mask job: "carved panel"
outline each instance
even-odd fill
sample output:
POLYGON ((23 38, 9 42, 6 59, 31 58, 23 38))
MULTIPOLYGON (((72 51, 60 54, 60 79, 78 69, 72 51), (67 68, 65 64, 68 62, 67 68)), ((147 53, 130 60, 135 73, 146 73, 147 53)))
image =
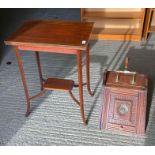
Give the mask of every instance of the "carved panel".
MULTIPOLYGON (((138 74, 136 75, 136 79, 139 83, 139 87, 133 86, 123 85, 123 86, 120 84, 124 84, 125 79, 126 80, 130 80, 130 78, 125 75, 121 82, 123 83, 112 83, 112 74, 105 74, 105 78, 103 82, 104 85, 103 90, 103 102, 101 112, 100 124, 100 128, 109 129, 115 129, 123 131, 132 132, 130 133, 144 134, 145 132, 146 113, 147 99, 147 86, 148 88, 147 82, 148 80, 146 76, 142 76, 138 74), (107 84, 108 79, 110 83, 112 84, 108 85, 107 84), (140 77, 144 77, 143 78, 140 83, 140 77)), ((115 73, 113 73, 114 77, 115 73)))
POLYGON ((147 97, 147 91, 141 91, 129 89, 119 89, 107 87, 106 86, 103 90, 103 99, 104 103, 102 109, 102 113, 101 117, 100 128, 113 129, 135 133, 140 134, 144 134, 145 130, 145 117, 147 100, 146 95, 147 97))
POLYGON ((118 93, 120 92, 114 93, 116 92, 111 92, 110 96, 109 111, 108 118, 108 122, 118 124, 126 125, 130 126, 134 126, 136 125, 136 121, 137 105, 138 99, 137 94, 133 95, 131 95, 125 94, 125 95, 118 93))

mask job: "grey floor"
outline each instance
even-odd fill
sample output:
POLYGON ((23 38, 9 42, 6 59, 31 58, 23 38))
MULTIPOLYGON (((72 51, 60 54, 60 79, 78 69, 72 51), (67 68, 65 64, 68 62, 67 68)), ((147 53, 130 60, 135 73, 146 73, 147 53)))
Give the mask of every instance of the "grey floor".
MULTIPOLYGON (((151 35, 147 42, 110 41, 91 41, 91 49, 90 56, 91 62, 90 66, 91 82, 91 87, 96 90, 95 96, 90 98, 85 86, 84 89, 84 93, 85 111, 88 122, 88 126, 83 126, 78 107, 66 92, 51 91, 36 100, 32 101, 32 113, 27 119, 24 115, 26 110, 26 102, 22 84, 18 69, 18 67, 14 52, 12 48, 4 46, 4 44, 0 47, 1 51, 0 72, 0 145, 155 145, 155 93, 154 89, 155 81, 155 35, 151 35), (129 69, 135 71, 149 75, 149 88, 147 112, 147 120, 146 135, 140 136, 133 134, 120 133, 119 131, 99 130, 99 117, 101 104, 102 76, 105 69, 115 70, 122 68, 122 64, 126 55, 130 58, 129 69), (7 64, 8 60, 12 62, 10 65, 7 64)), ((52 19, 54 18, 79 20, 79 9, 37 9, 21 10, 1 10, 2 12, 7 14, 10 20, 4 20, 3 33, 2 32, 1 42, 25 20, 32 19, 48 18, 52 19)), ((58 54, 53 54, 41 53, 41 60, 44 77, 55 77, 69 79, 73 79, 77 82, 77 69, 75 56, 71 56, 58 54)), ((39 82, 35 59, 35 55, 29 52, 21 52, 23 57, 24 67, 26 74, 30 93, 35 94, 39 89, 39 82)), ((83 77, 85 80, 85 57, 83 54, 83 77)), ((78 91, 75 87, 73 91, 76 96, 78 96, 78 91)))

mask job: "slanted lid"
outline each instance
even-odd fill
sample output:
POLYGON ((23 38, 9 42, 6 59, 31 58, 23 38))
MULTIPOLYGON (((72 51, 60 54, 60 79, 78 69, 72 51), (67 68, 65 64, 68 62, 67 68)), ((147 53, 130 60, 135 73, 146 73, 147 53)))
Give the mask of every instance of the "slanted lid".
POLYGON ((123 72, 111 71, 107 71, 104 75, 104 79, 103 83, 105 86, 112 87, 131 88, 129 89, 140 89, 142 90, 147 89, 148 85, 148 79, 146 75, 133 72, 123 72))

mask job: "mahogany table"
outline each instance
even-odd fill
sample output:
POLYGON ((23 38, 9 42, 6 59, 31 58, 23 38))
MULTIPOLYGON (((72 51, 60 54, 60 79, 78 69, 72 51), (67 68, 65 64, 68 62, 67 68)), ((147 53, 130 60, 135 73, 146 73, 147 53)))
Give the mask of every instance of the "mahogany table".
POLYGON ((70 95, 73 99, 80 107, 81 114, 84 124, 86 124, 85 116, 84 111, 83 85, 82 70, 82 51, 84 50, 86 54, 86 78, 87 88, 90 95, 93 96, 93 94, 90 88, 89 61, 89 44, 88 44, 91 32, 92 32, 93 24, 92 22, 84 22, 70 21, 48 20, 36 20, 34 21, 30 21, 26 22, 12 35, 5 40, 5 44, 13 46, 15 50, 18 64, 20 73, 24 88, 26 98, 27 102, 27 109, 26 116, 30 115, 30 100, 34 99, 40 96, 47 90, 61 90, 68 91, 70 95), (77 58, 78 74, 79 100, 75 98, 72 93, 72 89, 75 85, 74 81, 72 80, 49 78, 45 80, 43 79, 40 61, 39 52, 59 53, 76 55, 77 58), (27 50, 35 52, 38 69, 40 80, 41 87, 41 91, 37 94, 31 97, 29 94, 27 85, 24 71, 21 56, 19 50, 27 51, 27 50))

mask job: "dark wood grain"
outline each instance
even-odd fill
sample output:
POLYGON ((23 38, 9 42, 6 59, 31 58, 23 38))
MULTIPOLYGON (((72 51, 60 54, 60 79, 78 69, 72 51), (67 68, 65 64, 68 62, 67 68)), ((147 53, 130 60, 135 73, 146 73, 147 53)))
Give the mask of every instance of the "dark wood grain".
POLYGON ((147 79, 147 77, 141 74, 137 74, 137 76, 136 80, 139 87, 138 86, 138 90, 136 86, 130 86, 129 88, 129 82, 131 78, 129 75, 123 74, 119 77, 122 77, 119 79, 120 83, 115 85, 115 81, 116 73, 107 71, 104 75, 105 77, 103 84, 104 84, 103 95, 103 101, 101 113, 100 124, 100 128, 117 130, 129 132, 139 134, 144 134, 145 132, 146 113, 147 99, 147 87, 148 87, 146 83, 147 79), (123 83, 124 81, 126 84, 125 86, 123 83))
POLYGON ((77 49, 83 49, 87 46, 90 35, 93 27, 93 23, 91 22, 64 21, 54 20, 38 20, 34 21, 30 21, 26 22, 12 35, 5 40, 6 45, 13 45, 17 46, 22 45, 27 45, 32 46, 30 45, 45 46, 47 47, 52 46, 61 46, 61 47, 65 46, 71 47, 73 50, 73 47, 77 49), (84 45, 81 41, 85 41, 84 45))

